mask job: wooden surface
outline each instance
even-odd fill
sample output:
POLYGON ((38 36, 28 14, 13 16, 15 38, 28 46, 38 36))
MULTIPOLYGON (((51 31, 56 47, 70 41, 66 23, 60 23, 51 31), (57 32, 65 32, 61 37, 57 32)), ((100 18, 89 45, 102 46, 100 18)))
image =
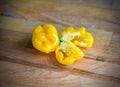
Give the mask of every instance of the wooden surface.
POLYGON ((119 4, 120 4, 119 0, 103 0, 99 1, 95 0, 60 0, 28 0, 13 0, 9 1, 5 0, 0 2, 0 15, 1 13, 0 20, 0 87, 119 87, 120 85, 120 40, 120 8, 119 4), (84 49, 85 56, 82 60, 76 61, 73 65, 67 66, 62 66, 56 61, 54 53, 46 54, 38 51, 34 49, 31 43, 31 33, 35 26, 40 25, 46 23, 50 23, 56 26, 59 32, 59 33, 67 27, 72 26, 78 28, 81 26, 85 26, 93 35, 95 39, 94 43, 92 48, 88 49, 84 49))

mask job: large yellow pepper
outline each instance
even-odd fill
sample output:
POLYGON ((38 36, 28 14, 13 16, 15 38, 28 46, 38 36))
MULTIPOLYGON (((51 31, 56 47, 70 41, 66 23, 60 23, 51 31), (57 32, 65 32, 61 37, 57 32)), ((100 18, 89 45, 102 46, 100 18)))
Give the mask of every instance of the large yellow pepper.
POLYGON ((66 65, 68 65, 72 64, 77 60, 83 58, 84 54, 80 48, 78 47, 81 47, 88 48, 92 46, 93 42, 93 36, 88 32, 86 32, 84 27, 81 27, 81 28, 77 30, 71 27, 68 28, 62 32, 62 35, 60 39, 60 45, 56 50, 56 59, 57 59, 59 63, 66 65))
POLYGON ((33 30, 32 35, 32 43, 34 47, 40 51, 47 53, 49 53, 55 51, 59 44, 59 40, 60 42, 56 28, 52 25, 50 24, 45 24, 41 26, 38 26, 33 30))

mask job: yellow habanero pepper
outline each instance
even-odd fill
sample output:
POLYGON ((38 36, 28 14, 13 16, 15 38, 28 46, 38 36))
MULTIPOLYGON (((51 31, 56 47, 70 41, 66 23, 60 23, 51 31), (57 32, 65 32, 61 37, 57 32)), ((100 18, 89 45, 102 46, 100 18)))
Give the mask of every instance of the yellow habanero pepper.
POLYGON ((60 46, 57 48, 55 54, 56 52, 56 58, 58 61, 60 63, 64 65, 69 65, 74 63, 75 61, 84 57, 84 54, 79 47, 90 48, 92 46, 93 42, 93 36, 88 32, 86 32, 84 27, 82 27, 78 30, 75 29, 71 27, 68 28, 62 32, 62 35, 60 39, 60 46))
POLYGON ((38 50, 43 52, 48 53, 55 51, 59 44, 59 39, 58 34, 56 29, 53 25, 49 24, 45 24, 41 26, 38 26, 33 30, 32 35, 32 43, 34 47, 38 50))
POLYGON ((81 27, 80 29, 76 30, 74 28, 70 27, 68 28, 64 31, 63 30, 62 35, 66 35, 74 34, 73 36, 71 35, 71 37, 70 38, 73 43, 80 47, 87 48, 88 48, 92 47, 93 41, 94 39, 91 33, 87 32, 86 31, 85 27, 81 27))
POLYGON ((55 55, 56 53, 56 58, 58 62, 64 65, 69 65, 73 64, 76 60, 81 59, 84 55, 84 54, 76 45, 69 41, 64 41, 66 42, 61 42, 60 45, 56 50, 55 55))

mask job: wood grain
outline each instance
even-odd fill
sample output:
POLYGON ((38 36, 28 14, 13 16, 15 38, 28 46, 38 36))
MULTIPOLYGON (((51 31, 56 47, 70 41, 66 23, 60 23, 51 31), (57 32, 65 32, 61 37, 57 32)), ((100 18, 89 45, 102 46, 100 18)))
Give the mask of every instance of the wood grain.
MULTIPOLYGON (((41 64, 45 65, 52 66, 56 67, 57 65, 60 66, 59 63, 58 65, 55 59, 54 53, 47 55, 43 53, 40 52, 36 53, 37 51, 33 49, 32 45, 31 44, 31 33, 27 33, 15 31, 12 31, 15 29, 13 28, 12 27, 13 25, 13 23, 11 27, 9 27, 13 29, 7 29, 8 26, 3 29, 1 29, 2 33, 4 36, 1 37, 1 48, 0 46, 1 51, 0 52, 2 56, 4 56, 15 59, 19 59, 27 61, 41 64), (22 55, 23 56, 18 56, 18 55, 22 55), (10 43, 7 45, 5 44, 10 43), (51 57, 52 59, 52 60, 50 59, 51 57), (7 30, 4 30, 5 29, 7 30)), ((84 70, 85 71, 98 74, 112 77, 111 76, 114 78, 118 78, 118 79, 120 78, 120 74, 116 72, 119 72, 119 68, 120 68, 119 64, 113 64, 108 62, 95 60, 91 60, 92 58, 91 59, 89 58, 85 59, 85 58, 81 60, 76 62, 75 64, 67 67, 67 68, 74 69, 84 70)), ((107 33, 100 32, 102 33, 95 33, 96 37, 99 37, 100 34, 104 35, 105 33, 105 37, 107 33)), ((108 42, 109 40, 109 38, 101 38, 99 39, 104 40, 108 42)), ((19 26, 20 25, 16 25, 17 23, 16 21, 15 24, 16 22, 15 26, 14 26, 17 30, 19 26)), ((98 46, 99 45, 103 46, 105 45, 99 42, 98 46)), ((100 48, 95 48, 97 49, 91 49, 94 51, 95 51, 100 48)), ((2 21, 3 25, 5 22, 5 19, 3 23, 2 21)), ((32 23, 29 21, 28 19, 28 23, 32 23)), ((110 44, 106 44, 106 48, 107 46, 108 45, 110 44)), ((26 28, 28 28, 31 26, 27 27, 26 25, 26 28)), ((26 23, 24 22, 24 24, 28 24, 26 23)), ((25 27, 23 24, 22 27, 24 26, 25 29, 25 27)), ((91 56, 87 55, 85 56, 89 56, 89 57, 91 56)), ((11 24, 6 24, 9 25, 11 25, 11 24)), ((100 49, 103 50, 104 52, 104 49, 100 49)), ((88 51, 89 53, 90 51, 90 50, 88 51)), ((18 19, 21 20, 23 19, 18 19)), ((8 23, 8 21, 6 22, 7 23, 8 23)), ((98 53, 100 52, 95 52, 98 53)), ((15 20, 17 20, 16 18, 15 20)), ((97 44, 96 42, 95 44, 97 44)), ((12 20, 11 22, 12 23, 12 20)))
POLYGON ((91 1, 87 0, 51 0, 54 1, 60 1, 66 3, 73 3, 78 4, 78 3, 82 4, 86 6, 87 5, 96 7, 105 8, 116 9, 120 9, 120 4, 119 6, 120 1, 118 0, 117 1, 113 0, 105 0, 107 1, 103 0, 99 0, 101 1, 95 0, 89 0, 91 1))
POLYGON ((89 0, 35 0, 29 0, 29 2, 26 0, 2 0, 0 3, 0 61, 0 87, 58 87, 119 87, 120 83, 120 46, 119 42, 120 36, 120 8, 119 4, 120 4, 119 0, 99 0, 101 1, 93 0, 89 1, 89 0), (52 24, 56 26, 60 37, 60 33, 68 26, 72 26, 78 29, 81 26, 85 26, 89 32, 93 34, 95 40, 92 48, 88 49, 83 49, 85 56, 82 60, 76 61, 73 65, 67 66, 60 65, 56 60, 54 52, 46 55, 45 53, 40 52, 33 48, 31 41, 31 34, 33 29, 38 25, 45 24, 43 23, 48 23, 52 24))
MULTIPOLYGON (((38 1, 40 0, 32 1, 34 0, 29 0, 29 2, 25 1, 27 0, 22 0, 18 1, 14 0, 8 1, 10 0, 4 0, 6 1, 2 1, 1 6, 2 4, 1 14, 10 16, 19 17, 30 19, 35 19, 45 21, 47 22, 52 22, 53 19, 51 19, 51 21, 50 20, 50 19, 44 17, 43 14, 48 14, 49 16, 49 13, 56 13, 61 14, 61 13, 65 16, 63 17, 67 17, 67 15, 75 15, 88 17, 100 20, 103 20, 108 22, 113 23, 120 25, 120 15, 119 17, 120 12, 119 9, 102 8, 90 5, 91 4, 87 5, 83 5, 82 3, 65 3, 61 1, 54 1, 46 0, 42 0, 38 1)), ((100 4, 102 6, 105 1, 100 4)), ((91 2, 97 4, 93 0, 93 2, 91 2)), ((120 3, 120 2, 117 1, 117 3, 120 3)), ((113 2, 115 2, 114 0, 113 2)), ((59 22, 58 20, 57 22, 59 22)))
POLYGON ((68 72, 64 72, 49 70, 45 68, 46 69, 42 69, 37 67, 25 65, 18 64, 7 62, 0 61, 0 67, 1 65, 0 72, 0 86, 3 87, 12 87, 16 86, 23 87, 54 87, 52 86, 61 87, 80 87, 78 86, 87 87, 102 87, 100 86, 105 87, 107 86, 112 87, 119 87, 119 83, 114 82, 110 80, 105 80, 98 78, 97 79, 95 78, 87 77, 87 78, 79 74, 79 75, 70 74, 70 72, 68 75, 68 72), (72 80, 72 84, 71 82, 72 80))
MULTIPOLYGON (((118 39, 120 38, 119 33, 116 33, 104 30, 100 30, 95 28, 91 29, 88 28, 87 30, 91 32, 94 36, 95 40, 93 47, 90 49, 86 49, 84 50, 86 54, 86 58, 91 59, 103 61, 107 61, 113 63, 117 63, 119 64, 120 62, 119 57, 120 57, 119 53, 120 47, 119 49, 120 45, 118 39), (113 49, 116 52, 112 52, 113 49)), ((1 29, 5 29, 17 31, 29 33, 31 34, 32 31, 37 25, 47 23, 45 22, 36 21, 31 20, 27 20, 19 18, 3 17, 5 16, 1 17, 0 16, 1 21, 0 23, 0 27, 1 29), (3 26, 6 25, 8 26, 3 26)), ((58 28, 59 34, 60 36, 61 31, 67 27, 62 25, 57 24, 53 24, 58 28)))

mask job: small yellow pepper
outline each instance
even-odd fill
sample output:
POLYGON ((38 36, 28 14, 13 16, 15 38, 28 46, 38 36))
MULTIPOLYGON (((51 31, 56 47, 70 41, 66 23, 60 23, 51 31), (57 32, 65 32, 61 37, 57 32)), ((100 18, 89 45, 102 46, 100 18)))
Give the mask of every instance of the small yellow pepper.
POLYGON ((33 30, 32 35, 32 43, 34 47, 40 51, 47 53, 49 53, 55 51, 56 58, 58 62, 64 65, 70 65, 74 63, 75 61, 84 57, 84 53, 83 52, 80 48, 90 48, 92 46, 94 38, 93 37, 91 33, 87 32, 86 32, 84 27, 82 27, 79 29, 74 29, 73 27, 69 27, 65 30, 62 33, 60 38, 59 40, 58 34, 56 29, 53 25, 49 24, 45 24, 41 26, 38 26, 33 30))
POLYGON ((88 48, 92 47, 93 41, 94 39, 91 33, 87 32, 86 31, 85 27, 81 27, 81 28, 77 30, 71 27, 68 28, 64 31, 62 32, 62 36, 67 35, 68 36, 69 34, 69 39, 75 44, 80 47, 87 48, 88 48), (71 34, 73 35, 70 35, 71 34))
POLYGON ((88 48, 92 46, 93 42, 93 36, 88 32, 86 32, 84 27, 81 27, 81 28, 77 30, 71 27, 68 28, 62 32, 62 35, 60 39, 60 46, 57 48, 55 54, 56 52, 56 58, 58 61, 60 63, 64 65, 68 65, 72 64, 77 60, 83 58, 84 54, 80 48, 78 47, 81 47, 88 48))
POLYGON ((41 26, 38 26, 33 30, 32 35, 32 43, 34 47, 40 51, 47 53, 49 53, 55 51, 59 44, 59 40, 60 42, 56 28, 52 25, 50 24, 45 24, 41 26))
POLYGON ((55 54, 56 54, 56 58, 58 62, 64 65, 69 65, 73 64, 76 60, 81 59, 84 55, 84 53, 73 43, 69 41, 63 41, 65 42, 61 42, 60 46, 57 48, 55 54))

